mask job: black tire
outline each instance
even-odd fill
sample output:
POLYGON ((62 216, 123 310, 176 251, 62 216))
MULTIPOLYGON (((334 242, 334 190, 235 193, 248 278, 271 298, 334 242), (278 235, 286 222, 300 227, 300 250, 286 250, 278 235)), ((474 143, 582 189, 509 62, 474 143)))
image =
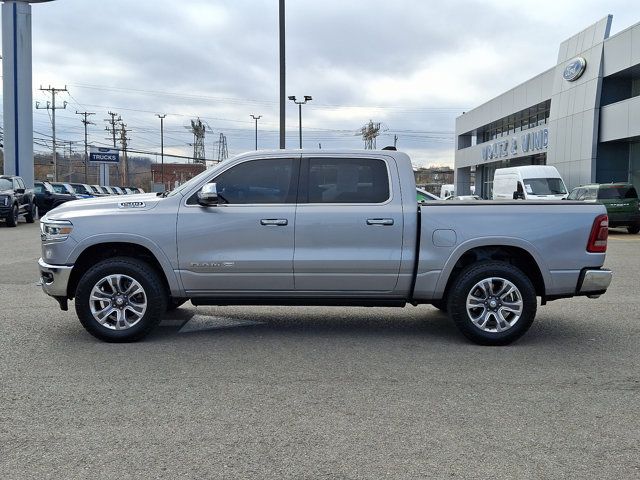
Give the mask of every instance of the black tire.
POLYGON ((18 223, 19 215, 19 208, 17 204, 16 203, 13 207, 12 211, 6 219, 6 223, 7 227, 16 227, 18 223))
POLYGON ((25 218, 26 222, 31 224, 35 222, 35 220, 37 217, 37 207, 35 203, 31 203, 29 209, 25 215, 25 218))
POLYGON ((175 298, 171 298, 167 304, 166 312, 167 311, 168 312, 176 310, 178 308, 184 304, 188 299, 175 298))
POLYGON ((166 311, 167 294, 162 281, 156 270, 143 261, 127 257, 116 257, 111 259, 103 260, 88 270, 79 281, 75 297, 75 308, 80 321, 86 330, 95 337, 108 342, 127 342, 136 341, 144 337, 160 322, 162 315, 166 311), (90 297, 93 287, 105 277, 114 274, 122 274, 132 278, 141 285, 146 296, 147 306, 146 310, 138 322, 126 329, 116 330, 108 328, 97 321, 92 314, 90 304, 90 297))
POLYGON ((448 311, 448 306, 447 301, 443 299, 443 300, 434 301, 430 304, 437 309, 445 313, 448 311))
MULTIPOLYGON (((510 344, 519 338, 529 329, 535 318, 537 307, 537 301, 535 289, 531 281, 521 270, 506 262, 489 261, 471 265, 462 270, 451 286, 448 297, 448 314, 460 331, 469 339, 477 344, 494 346, 510 344), (520 317, 516 319, 510 327, 500 331, 487 331, 474 324, 467 309, 467 297, 474 291, 474 287, 484 279, 496 278, 508 281, 517 288, 522 305, 520 317)), ((493 316, 485 323, 488 330, 498 326, 497 316, 493 316)), ((480 313, 488 311, 489 306, 480 305, 478 309, 485 308, 480 313)), ((501 281, 497 280, 494 285, 497 289, 501 281)), ((500 323, 501 329, 509 323, 500 323)), ((507 311, 506 316, 511 316, 512 314, 507 311)), ((517 315, 513 315, 512 319, 517 315)))
POLYGON ((629 234, 636 234, 640 233, 640 224, 635 224, 637 225, 628 226, 627 229, 629 234))

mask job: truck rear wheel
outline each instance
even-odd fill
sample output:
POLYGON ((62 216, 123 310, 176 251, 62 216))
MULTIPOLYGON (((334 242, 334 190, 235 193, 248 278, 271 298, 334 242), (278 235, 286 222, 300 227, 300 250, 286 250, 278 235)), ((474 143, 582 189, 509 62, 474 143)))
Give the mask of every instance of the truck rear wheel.
POLYGON ((95 337, 108 342, 126 342, 139 340, 150 332, 159 322, 166 309, 167 296, 161 279, 155 270, 144 262, 126 257, 117 257, 112 259, 103 260, 88 270, 79 281, 75 301, 76 312, 84 328, 95 337))
POLYGON ((473 342, 484 345, 506 345, 520 338, 530 327, 536 315, 537 305, 536 293, 532 281, 520 270, 507 262, 492 261, 471 265, 465 268, 454 281, 448 296, 448 314, 461 332, 473 342))

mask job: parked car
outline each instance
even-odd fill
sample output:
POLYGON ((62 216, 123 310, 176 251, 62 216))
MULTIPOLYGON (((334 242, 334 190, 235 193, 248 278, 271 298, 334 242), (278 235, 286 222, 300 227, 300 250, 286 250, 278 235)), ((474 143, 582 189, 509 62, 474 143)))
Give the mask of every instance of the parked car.
POLYGON ((267 304, 290 305, 396 306, 431 304, 446 311, 464 335, 480 344, 501 345, 514 341, 526 332, 535 318, 539 296, 541 303, 577 295, 596 297, 607 291, 613 273, 603 267, 607 245, 607 215, 603 205, 580 202, 550 202, 546 205, 524 202, 416 202, 416 188, 411 160, 405 153, 389 151, 334 151, 285 153, 279 151, 247 153, 208 169, 169 193, 139 195, 134 202, 108 197, 88 202, 72 202, 58 207, 41 219, 42 257, 39 264, 43 290, 56 299, 64 311, 75 297, 75 310, 83 326, 94 336, 114 343, 142 338, 159 322, 164 312, 189 300, 195 305, 267 304))
POLYGON ((98 185, 89 185, 94 195, 99 197, 108 195, 108 192, 98 185))
POLYGON ((95 195, 94 191, 93 190, 89 185, 78 183, 70 183, 71 187, 73 188, 76 195, 82 195, 86 197, 94 197, 95 195))
POLYGON ((76 192, 74 188, 69 183, 57 182, 51 182, 51 184, 54 189, 56 193, 71 195, 78 199, 90 198, 90 195, 83 194, 76 192))
POLYGON ((33 223, 37 217, 37 207, 35 201, 33 190, 27 188, 22 178, 18 176, 8 176, 2 175, 0 178, 0 219, 4 219, 7 227, 16 227, 20 216, 24 217, 27 223, 33 223))
POLYGON ((517 199, 528 200, 561 200, 567 196, 566 186, 556 167, 544 165, 529 165, 516 167, 502 168, 495 171, 493 182, 493 200, 513 200, 517 199))
POLYGON ((462 195, 458 196, 451 196, 445 199, 448 201, 461 201, 478 200, 482 200, 481 196, 475 195, 462 195))
POLYGON ((438 201, 442 200, 442 199, 435 195, 425 190, 420 188, 416 188, 417 200, 418 202, 431 201, 438 201))
POLYGON ((117 192, 112 188, 114 187, 108 186, 102 186, 101 188, 105 190, 106 191, 108 195, 117 195, 117 192))
POLYGON ((445 185, 441 185, 440 198, 444 200, 445 199, 451 196, 455 196, 455 188, 453 184, 443 184, 445 185))
POLYGON ((35 202, 38 208, 39 215, 42 215, 62 204, 72 200, 76 200, 75 195, 57 193, 49 182, 43 181, 36 181, 34 184, 34 188, 35 202))
POLYGON ((607 211, 609 218, 609 227, 626 227, 629 233, 634 234, 640 233, 640 204, 636 188, 631 183, 610 183, 608 184, 594 184, 577 187, 572 190, 567 199, 603 204, 607 211))

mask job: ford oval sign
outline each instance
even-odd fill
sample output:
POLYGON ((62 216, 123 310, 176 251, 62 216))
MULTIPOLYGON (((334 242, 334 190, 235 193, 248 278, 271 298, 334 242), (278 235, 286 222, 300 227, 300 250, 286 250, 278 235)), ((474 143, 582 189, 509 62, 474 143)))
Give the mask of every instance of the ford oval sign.
POLYGON ((563 78, 568 81, 571 82, 576 80, 582 75, 586 68, 586 60, 582 57, 576 57, 569 62, 565 68, 563 74, 563 78))

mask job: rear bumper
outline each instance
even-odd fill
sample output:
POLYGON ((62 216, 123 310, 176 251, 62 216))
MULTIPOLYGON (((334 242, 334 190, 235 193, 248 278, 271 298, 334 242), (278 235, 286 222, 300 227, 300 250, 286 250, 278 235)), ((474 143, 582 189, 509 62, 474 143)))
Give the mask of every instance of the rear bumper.
POLYGON ((609 227, 632 226, 640 223, 640 212, 634 212, 632 213, 615 213, 609 214, 609 227))
POLYGON ((576 294, 579 295, 593 297, 595 298, 605 293, 611 283, 613 275, 612 271, 607 269, 585 269, 581 273, 576 294))
POLYGON ((68 266, 50 265, 44 262, 41 257, 38 262, 41 283, 43 291, 47 294, 54 297, 62 297, 67 298, 67 289, 71 273, 73 266, 68 266))

